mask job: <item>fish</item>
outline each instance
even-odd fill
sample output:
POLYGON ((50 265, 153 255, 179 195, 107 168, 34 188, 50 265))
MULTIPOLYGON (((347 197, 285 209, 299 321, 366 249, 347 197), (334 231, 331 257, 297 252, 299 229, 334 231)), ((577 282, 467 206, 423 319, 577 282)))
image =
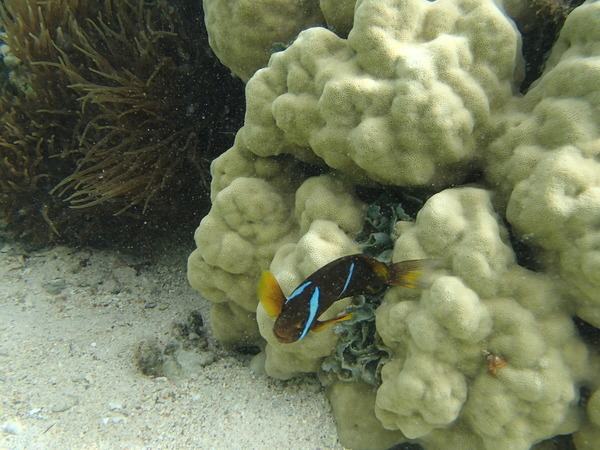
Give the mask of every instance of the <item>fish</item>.
POLYGON ((276 318, 273 328, 273 332, 277 340, 282 343, 292 343, 301 340, 311 331, 319 332, 328 325, 350 319, 352 314, 343 312, 330 319, 323 321, 318 320, 321 315, 330 308, 333 303, 342 299, 371 292, 378 285, 402 286, 408 288, 423 288, 427 284, 420 280, 433 260, 423 259, 402 261, 388 265, 364 254, 352 254, 332 261, 314 272, 295 289, 287 299, 274 275, 268 270, 263 270, 258 286, 258 298, 267 314, 276 318))

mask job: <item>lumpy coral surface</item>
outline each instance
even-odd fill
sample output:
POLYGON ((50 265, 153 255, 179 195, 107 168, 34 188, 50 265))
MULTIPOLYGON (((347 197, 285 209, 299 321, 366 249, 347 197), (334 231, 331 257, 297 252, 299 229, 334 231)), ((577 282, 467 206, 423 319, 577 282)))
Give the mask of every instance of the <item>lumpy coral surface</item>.
MULTIPOLYGON (((592 448, 599 431, 597 416, 597 340, 590 339, 600 325, 599 277, 600 107, 600 1, 587 1, 570 14, 539 78, 523 96, 516 92, 522 78, 521 37, 511 18, 493 0, 357 0, 352 22, 341 13, 338 26, 307 28, 247 81, 247 116, 233 147, 212 163, 212 209, 199 226, 189 266, 190 282, 216 304, 212 323, 225 343, 252 342, 264 351, 259 360, 269 375, 280 378, 321 372, 324 359, 331 368, 331 356, 346 354, 335 350, 344 328, 328 327, 293 344, 282 344, 273 337, 273 320, 257 302, 255 287, 261 270, 270 268, 287 296, 314 271, 338 257, 362 251, 357 236, 375 199, 385 194, 393 205, 410 196, 428 198, 413 221, 407 216, 377 240, 394 244, 392 262, 424 258, 431 260, 423 290, 389 287, 377 312, 371 343, 385 350, 378 387, 336 380, 329 389, 341 443, 354 448, 384 448, 408 438, 428 449, 497 448, 526 449, 543 440, 575 432, 577 448, 592 448), (347 404, 361 405, 361 417, 344 410, 347 404), (584 320, 589 334, 581 337, 572 316, 581 329, 584 320), (238 327, 227 326, 229 317, 238 327)), ((352 300, 336 303, 323 319, 343 311, 352 300)), ((506 2, 509 13, 526 10, 520 2, 506 2)), ((334 22, 327 1, 321 4, 328 24, 334 22)))

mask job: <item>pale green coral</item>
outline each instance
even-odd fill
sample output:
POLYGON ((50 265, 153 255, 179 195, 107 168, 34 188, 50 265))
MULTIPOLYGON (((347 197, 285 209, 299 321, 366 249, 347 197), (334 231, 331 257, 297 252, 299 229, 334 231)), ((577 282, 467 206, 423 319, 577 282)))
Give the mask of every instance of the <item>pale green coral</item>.
MULTIPOLYGON (((307 232, 299 240, 297 244, 289 244, 279 248, 271 265, 271 270, 280 284, 285 295, 289 296, 294 289, 307 277, 317 269, 337 258, 359 252, 357 246, 336 223, 328 220, 315 220, 307 232)), ((267 342, 265 367, 267 374, 279 378, 290 378, 302 372, 317 372, 321 359, 332 352, 338 340, 333 327, 328 327, 317 333, 309 333, 303 340, 290 344, 282 343, 277 340, 273 333, 274 318, 267 315, 260 304, 257 310, 257 320, 261 334, 267 342)), ((349 301, 341 301, 334 304, 322 318, 325 320, 344 310, 349 301)))
POLYGON ((319 2, 315 0, 203 0, 205 20, 211 47, 223 64, 229 68, 245 82, 259 69, 266 66, 270 56, 275 51, 281 50, 294 40, 300 31, 311 26, 324 25, 325 21, 319 7, 319 2))
MULTIPOLYGON (((381 449, 406 435, 430 449, 489 448, 526 449, 541 440, 580 429, 574 441, 583 449, 598 436, 595 414, 596 394, 589 400, 587 422, 580 426, 579 387, 588 382, 593 391, 599 381, 570 316, 576 313, 598 327, 600 323, 600 206, 598 165, 600 120, 600 1, 589 1, 572 13, 550 57, 544 74, 523 98, 512 95, 521 78, 520 38, 512 23, 491 0, 358 0, 348 40, 318 26, 302 32, 289 48, 272 56, 269 67, 258 71, 247 85, 247 118, 232 147, 213 163, 212 209, 195 234, 198 248, 190 258, 190 280, 215 304, 212 320, 217 336, 230 345, 259 344, 265 351, 254 364, 264 364, 268 374, 281 378, 318 371, 324 358, 330 359, 339 338, 334 325, 293 344, 280 344, 272 334, 273 320, 257 304, 255 292, 259 271, 270 267, 287 295, 311 273, 335 258, 359 251, 356 238, 366 211, 356 194, 379 189, 393 195, 390 185, 441 189, 483 169, 489 191, 472 187, 446 190, 428 200, 415 223, 400 221, 394 229, 394 261, 416 258, 435 258, 438 264, 425 291, 390 288, 376 314, 377 332, 393 356, 384 365, 377 395, 362 383, 343 385, 336 381, 330 393, 343 445, 361 447, 363 441, 381 449), (529 263, 539 250, 543 274, 520 268, 509 240, 516 236, 530 246, 529 263), (343 410, 349 404, 362 406, 362 417, 343 410), (513 233, 510 237, 500 218, 505 212, 513 233)), ((379 233, 372 243, 383 248, 391 237, 379 233)), ((329 365, 336 370, 349 370, 355 379, 356 365, 329 365)), ((348 302, 338 302, 328 313, 328 318, 345 308, 348 302)), ((505 2, 518 12, 525 2, 505 2)))
POLYGON ((364 209, 363 204, 348 192, 348 186, 333 177, 325 176, 311 178, 305 181, 296 192, 295 213, 296 221, 299 225, 301 234, 306 233, 316 220, 325 220, 334 222, 344 232, 353 236, 358 232, 363 221, 364 209))
POLYGON ((500 108, 511 98, 515 74, 519 67, 519 36, 510 20, 488 0, 471 0, 426 2, 421 0, 364 0, 357 3, 353 28, 346 41, 325 28, 315 27, 302 32, 288 50, 273 55, 268 67, 256 73, 247 86, 247 112, 245 125, 239 132, 236 144, 260 156, 290 154, 309 163, 324 164, 353 178, 353 182, 370 184, 374 181, 397 185, 418 185, 445 184, 462 180, 477 157, 478 140, 486 137, 492 128, 491 112, 500 108))
POLYGON ((351 383, 336 381, 328 389, 328 394, 334 414, 337 418, 336 423, 340 442, 347 447, 355 449, 386 449, 393 448, 394 444, 404 441, 405 437, 400 431, 386 430, 370 411, 374 411, 375 399, 375 389, 370 385, 360 382, 351 383))
POLYGON ((541 248, 545 267, 548 272, 557 274, 570 283, 572 289, 579 294, 575 296, 578 315, 596 326, 600 327, 600 164, 598 160, 600 147, 600 1, 588 2, 571 13, 549 58, 545 72, 519 103, 517 112, 506 120, 507 131, 490 146, 486 172, 489 180, 496 186, 506 207, 507 219, 520 237, 531 245, 541 248))
POLYGON ((596 389, 588 400, 586 406, 587 420, 583 427, 574 435, 574 440, 577 450, 595 450, 600 442, 600 389, 596 389))
POLYGON ((341 37, 346 37, 351 29, 353 24, 354 12, 356 0, 320 0, 320 7, 329 28, 341 37))
MULTIPOLYGON (((195 236, 197 248, 190 256, 188 262, 188 278, 192 286, 213 302, 233 304, 226 306, 214 306, 210 317, 221 340, 231 345, 260 344, 255 324, 250 324, 241 309, 254 314, 258 303, 256 288, 261 271, 268 268, 274 257, 281 259, 290 258, 289 267, 307 274, 338 256, 341 250, 346 254, 359 251, 353 242, 350 251, 342 244, 359 231, 363 220, 364 210, 362 203, 351 194, 343 182, 330 175, 308 178, 301 185, 298 178, 289 180, 284 188, 281 176, 290 173, 286 171, 273 171, 278 165, 276 160, 265 158, 248 158, 241 153, 229 152, 213 163, 213 206, 196 231, 195 236), (325 224, 318 230, 323 241, 330 240, 328 249, 314 239, 305 238, 306 243, 301 256, 290 257, 291 250, 301 235, 315 236, 309 232, 318 223, 325 224), (234 312, 236 326, 227 326, 226 314, 234 312), (269 180, 239 175, 258 175, 269 176, 269 180), (221 168, 224 160, 228 162, 227 169, 221 168), (231 179, 231 171, 240 177, 231 179), (335 226, 333 231, 327 225, 335 226)), ((300 283, 298 273, 280 273, 280 281, 285 287, 288 278, 300 283)))
POLYGON ((190 258, 188 269, 190 283, 205 296, 216 302, 234 301, 250 312, 256 308, 255 290, 260 268, 268 266, 277 248, 293 230, 294 225, 291 219, 291 206, 285 202, 285 197, 278 193, 267 181, 256 178, 238 178, 216 196, 211 211, 202 221, 195 234, 197 248, 190 258))
POLYGON ((517 267, 506 233, 492 207, 488 192, 480 189, 462 188, 444 191, 432 197, 419 213, 415 223, 403 224, 395 247, 394 260, 428 257, 438 259, 440 266, 430 288, 416 298, 414 293, 398 288, 390 289, 377 313, 377 328, 385 345, 393 351, 393 359, 382 368, 382 384, 377 393, 376 413, 386 429, 400 429, 408 438, 419 439, 429 448, 447 448, 447 438, 469 443, 466 448, 528 448, 538 441, 575 430, 577 425, 578 382, 586 378, 587 352, 583 343, 577 338, 562 285, 548 277, 517 267), (489 372, 486 361, 487 354, 499 356, 508 363, 495 374, 489 372))
POLYGON ((300 31, 315 26, 327 26, 341 37, 347 37, 353 23, 355 0, 297 0, 293 1, 279 0, 203 0, 205 20, 211 47, 223 64, 230 69, 245 82, 259 69, 266 67, 272 53, 283 50, 292 43, 300 31))

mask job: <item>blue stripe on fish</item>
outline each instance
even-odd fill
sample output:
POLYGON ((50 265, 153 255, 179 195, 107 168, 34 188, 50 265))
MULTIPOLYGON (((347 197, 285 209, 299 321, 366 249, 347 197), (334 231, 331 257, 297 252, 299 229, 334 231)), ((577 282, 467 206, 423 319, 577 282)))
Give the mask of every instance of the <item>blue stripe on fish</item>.
POLYGON ((258 292, 260 301, 268 315, 275 318, 273 326, 273 334, 280 343, 293 343, 305 337, 311 331, 319 331, 332 324, 350 319, 353 313, 339 314, 322 322, 318 320, 320 316, 327 312, 332 305, 343 298, 360 295, 369 294, 376 285, 402 286, 409 288, 422 288, 428 284, 421 282, 422 275, 429 274, 437 265, 434 260, 409 260, 387 265, 363 254, 354 254, 339 258, 318 269, 306 278, 287 299, 274 276, 268 271, 263 271, 259 285, 258 292))
POLYGON ((300 340, 305 337, 312 325, 315 319, 319 304, 319 288, 316 286, 314 292, 310 299, 309 308, 309 316, 305 324, 301 336, 297 339, 300 340))
POLYGON ((356 263, 352 263, 350 267, 348 275, 345 283, 343 289, 339 295, 340 299, 346 290, 352 278, 354 270, 355 264, 356 263))
POLYGON ((286 303, 287 303, 295 297, 296 297, 302 293, 308 286, 312 284, 312 282, 306 282, 294 290, 290 296, 285 302, 286 303))

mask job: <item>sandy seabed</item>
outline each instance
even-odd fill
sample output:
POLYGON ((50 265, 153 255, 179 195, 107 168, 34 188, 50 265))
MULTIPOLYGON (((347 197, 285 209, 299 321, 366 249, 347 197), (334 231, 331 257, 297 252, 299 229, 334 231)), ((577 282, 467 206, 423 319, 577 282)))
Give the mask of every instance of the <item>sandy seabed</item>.
POLYGON ((225 352, 211 336, 209 326, 204 326, 209 345, 197 357, 187 358, 181 377, 173 378, 144 376, 136 363, 136 350, 141 342, 156 342, 164 347, 173 336, 173 323, 185 321, 192 311, 200 311, 207 323, 209 303, 188 285, 186 274, 186 260, 191 248, 162 249, 147 257, 111 251, 60 247, 28 252, 16 243, 0 243, 0 448, 214 448, 291 449, 342 448, 337 441, 335 426, 325 394, 317 380, 309 377, 290 381, 279 381, 254 372, 249 367, 249 357, 225 352))

